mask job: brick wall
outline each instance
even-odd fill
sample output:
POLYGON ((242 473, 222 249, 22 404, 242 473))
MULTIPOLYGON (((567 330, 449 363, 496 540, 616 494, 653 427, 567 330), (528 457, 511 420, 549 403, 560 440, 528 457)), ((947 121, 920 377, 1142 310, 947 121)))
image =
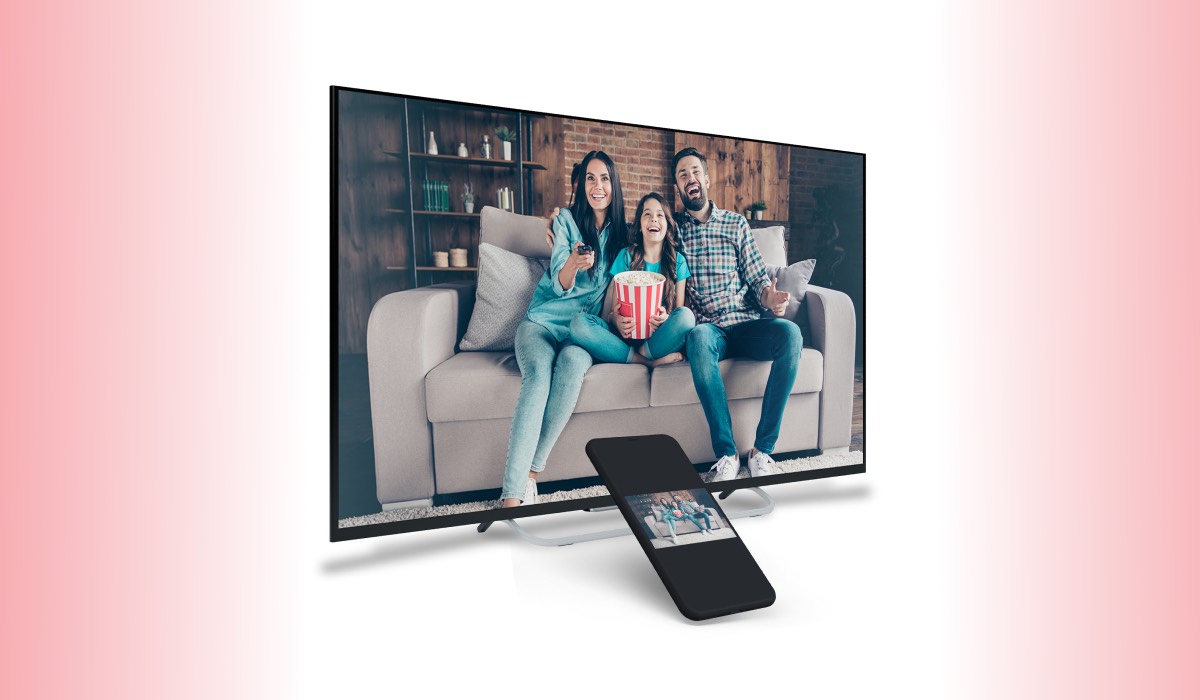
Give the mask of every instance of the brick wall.
POLYGON ((674 153, 672 132, 577 119, 563 119, 564 133, 565 162, 563 176, 563 203, 570 200, 570 173, 573 165, 580 162, 590 150, 603 150, 612 158, 617 167, 626 203, 626 221, 632 221, 637 202, 642 196, 652 191, 661 193, 673 204, 675 200, 673 182, 670 176, 670 160, 674 153))

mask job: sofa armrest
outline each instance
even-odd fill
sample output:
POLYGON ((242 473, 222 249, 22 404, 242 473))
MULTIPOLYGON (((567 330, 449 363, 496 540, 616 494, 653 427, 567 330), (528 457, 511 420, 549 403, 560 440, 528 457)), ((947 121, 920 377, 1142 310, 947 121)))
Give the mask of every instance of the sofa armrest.
POLYGON ((854 363, 856 336, 856 315, 852 300, 844 292, 810 285, 806 293, 806 302, 812 336, 810 344, 821 352, 823 357, 823 377, 820 395, 820 419, 818 447, 823 451, 850 447, 853 413, 854 363))
POLYGON ((438 286, 408 290, 387 295, 374 305, 369 318, 367 330, 368 367, 378 501, 382 504, 429 499, 435 492, 432 435, 426 412, 425 377, 429 371, 454 355, 460 324, 459 313, 461 286, 438 286))

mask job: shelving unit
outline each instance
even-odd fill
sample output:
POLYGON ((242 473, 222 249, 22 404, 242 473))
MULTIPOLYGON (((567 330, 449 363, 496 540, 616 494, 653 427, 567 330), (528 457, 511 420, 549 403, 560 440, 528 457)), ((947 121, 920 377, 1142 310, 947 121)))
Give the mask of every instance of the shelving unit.
POLYGON ((386 265, 385 270, 408 273, 413 287, 444 281, 448 275, 477 273, 480 211, 486 205, 498 206, 497 191, 507 186, 514 194, 513 211, 529 214, 534 171, 547 171, 546 166, 532 158, 532 125, 541 115, 509 110, 493 110, 404 97, 402 118, 403 140, 400 150, 382 150, 384 154, 399 161, 403 169, 402 201, 383 211, 407 223, 408 265, 386 265), (449 182, 450 211, 432 211, 421 208, 424 203, 421 184, 426 180, 449 182), (434 267, 432 252, 451 248, 467 248, 469 267, 434 267), (499 125, 514 127, 518 136, 513 145, 513 160, 504 160, 502 143, 494 136, 499 125), (461 193, 468 182, 475 193, 475 210, 469 213, 462 210, 461 193), (481 157, 480 144, 483 134, 488 134, 492 145, 492 158, 481 157), (432 130, 440 151, 437 155, 426 153, 426 140, 432 130), (457 145, 466 143, 470 156, 457 156, 457 145))

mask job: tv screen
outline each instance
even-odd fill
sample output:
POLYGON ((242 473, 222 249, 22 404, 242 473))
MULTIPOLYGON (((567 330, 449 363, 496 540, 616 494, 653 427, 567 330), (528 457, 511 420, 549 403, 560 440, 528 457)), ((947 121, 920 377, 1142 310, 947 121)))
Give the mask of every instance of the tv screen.
POLYGON ((332 430, 331 539, 340 540, 613 505, 583 448, 591 438, 662 433, 675 437, 713 492, 865 472, 864 247, 865 154, 685 130, 687 125, 645 125, 332 86, 331 91, 332 430))

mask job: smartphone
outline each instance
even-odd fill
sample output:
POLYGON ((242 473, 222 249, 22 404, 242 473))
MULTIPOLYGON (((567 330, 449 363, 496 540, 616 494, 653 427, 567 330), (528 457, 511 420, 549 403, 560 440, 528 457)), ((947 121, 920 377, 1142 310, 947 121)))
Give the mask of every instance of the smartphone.
POLYGON ((775 600, 775 591, 676 440, 666 435, 592 439, 586 446, 586 452, 682 615, 692 620, 702 620, 770 606, 775 600))

